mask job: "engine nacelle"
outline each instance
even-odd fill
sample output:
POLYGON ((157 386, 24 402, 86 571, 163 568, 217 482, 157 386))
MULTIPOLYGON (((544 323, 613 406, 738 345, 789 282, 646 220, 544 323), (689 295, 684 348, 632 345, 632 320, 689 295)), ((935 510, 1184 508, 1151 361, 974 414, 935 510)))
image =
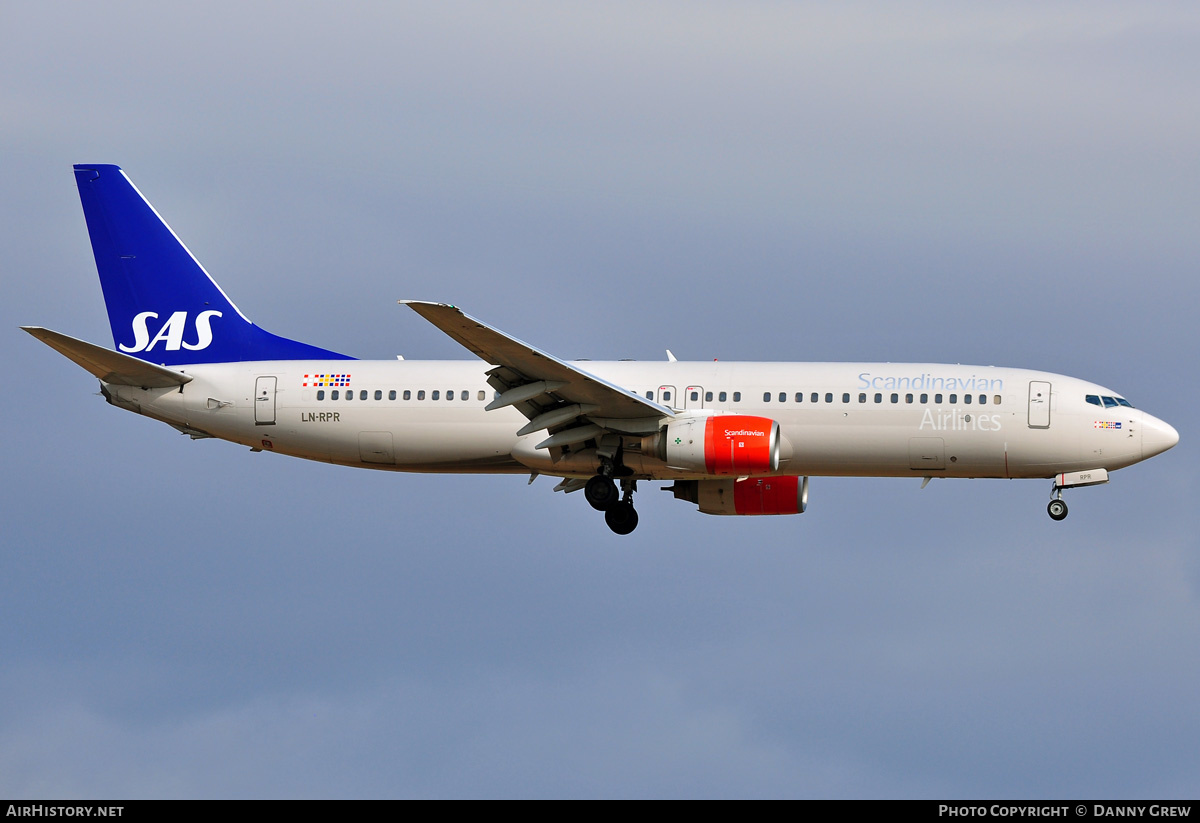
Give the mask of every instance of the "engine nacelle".
POLYGON ((697 504, 702 513, 717 515, 774 515, 803 513, 807 507, 808 489, 808 477, 778 476, 737 480, 702 480, 676 481, 670 488, 676 499, 684 499, 697 504))
POLYGON ((705 417, 686 418, 674 421, 643 441, 643 451, 655 454, 671 468, 718 476, 749 476, 769 474, 778 470, 780 463, 780 429, 777 422, 768 418, 744 415, 714 415, 705 417))

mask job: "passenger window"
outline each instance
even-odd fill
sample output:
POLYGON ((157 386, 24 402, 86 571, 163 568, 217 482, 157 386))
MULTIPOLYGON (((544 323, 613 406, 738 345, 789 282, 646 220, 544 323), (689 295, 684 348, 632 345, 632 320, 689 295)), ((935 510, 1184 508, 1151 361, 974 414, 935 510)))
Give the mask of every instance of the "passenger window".
POLYGON ((957 403, 957 395, 955 394, 950 394, 949 397, 949 402, 952 406, 953 405, 957 403))
POLYGON ((325 390, 318 390, 317 395, 317 400, 322 402, 325 398, 325 390))
POLYGON ((404 390, 402 395, 402 399, 406 401, 411 399, 411 390, 404 390))
POLYGON ((647 391, 646 394, 646 398, 650 400, 653 400, 653 392, 651 391, 647 391))
POLYGON ((671 391, 663 391, 663 401, 668 403, 671 399, 671 391))
POLYGON ((397 393, 394 389, 389 391, 388 399, 393 401, 397 399, 397 393))
POLYGON ((984 393, 978 396, 978 401, 980 405, 985 405, 987 402, 987 397, 984 393))
POLYGON ((740 402, 741 400, 741 393, 739 392, 734 392, 733 395, 733 402, 740 402))
POLYGON ((913 394, 909 393, 905 397, 906 404, 911 404, 914 400, 913 394))
POLYGON ((485 391, 479 389, 477 396, 478 401, 484 401, 486 397, 485 391))
POLYGON ((778 395, 778 401, 782 403, 782 402, 786 402, 786 393, 781 391, 778 395))
POLYGON ((770 392, 764 392, 763 397, 763 402, 768 404, 771 400, 771 396, 770 392))
POLYGON ((810 402, 815 403, 819 403, 819 393, 813 392, 810 397, 810 402))
POLYGON ((709 391, 705 393, 705 401, 710 403, 713 399, 713 392, 709 391))
POLYGON ((826 393, 825 396, 825 402, 828 403, 833 403, 833 397, 834 397, 832 393, 826 393))
POLYGON ((972 395, 966 393, 963 398, 963 402, 968 405, 972 403, 972 395))
POLYGON ((337 390, 332 390, 330 396, 332 401, 333 400, 338 400, 339 398, 339 391, 337 390))
POLYGON ((382 398, 382 391, 380 390, 375 390, 374 395, 374 399, 377 400, 381 400, 382 398))
POLYGON ((727 393, 723 391, 718 394, 718 401, 724 403, 727 399, 727 393))
POLYGON ((433 390, 431 394, 431 400, 436 401, 440 399, 440 390, 433 390))
POLYGON ((418 390, 417 395, 417 401, 424 401, 426 393, 425 390, 418 390))
POLYGON ((890 396, 890 403, 894 404, 898 403, 899 397, 897 393, 892 393, 890 396))
POLYGON ((882 403, 882 397, 883 399, 882 393, 876 393, 874 396, 874 402, 877 404, 882 403))
POLYGON ((802 403, 804 396, 802 392, 795 392, 795 403, 802 403))
POLYGON ((354 399, 354 392, 351 390, 347 390, 345 394, 345 400, 349 401, 354 399))
POLYGON ((1001 403, 1001 395, 996 395, 994 396, 993 401, 994 405, 1000 405, 1001 403))
POLYGON ((690 400, 694 402, 699 400, 699 392, 693 390, 690 394, 690 400))
POLYGON ((920 396, 920 404, 928 404, 928 394, 923 392, 920 396))
POLYGON ((866 393, 859 393, 858 402, 861 403, 867 403, 867 397, 866 393))
POLYGON ((943 396, 941 393, 937 393, 934 397, 935 398, 934 403, 940 405, 943 401, 943 396))
POLYGON ((850 394, 848 393, 843 393, 842 398, 842 402, 847 405, 850 401, 850 394))

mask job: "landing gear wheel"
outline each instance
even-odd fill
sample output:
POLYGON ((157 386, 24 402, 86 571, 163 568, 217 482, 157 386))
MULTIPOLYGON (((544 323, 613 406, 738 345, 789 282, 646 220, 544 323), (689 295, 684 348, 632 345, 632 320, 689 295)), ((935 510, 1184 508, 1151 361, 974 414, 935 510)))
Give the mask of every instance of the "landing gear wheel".
POLYGON ((1059 521, 1065 519, 1068 513, 1068 509, 1066 503, 1058 498, 1050 501, 1047 507, 1048 513, 1052 520, 1059 521))
POLYGON ((632 504, 622 502, 605 511, 605 522, 613 532, 619 535, 626 535, 632 532, 638 525, 638 516, 632 504))
POLYGON ((584 489, 586 500, 595 510, 607 512, 619 502, 620 496, 615 483, 610 478, 600 475, 596 475, 589 479, 584 489))

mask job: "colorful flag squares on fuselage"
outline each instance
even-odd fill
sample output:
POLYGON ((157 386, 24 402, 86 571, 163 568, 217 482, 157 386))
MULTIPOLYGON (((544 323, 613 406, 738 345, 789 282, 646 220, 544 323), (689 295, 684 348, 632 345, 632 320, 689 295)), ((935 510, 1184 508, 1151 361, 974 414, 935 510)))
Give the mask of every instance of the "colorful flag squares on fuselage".
POLYGON ((351 374, 304 374, 303 387, 346 387, 350 386, 351 374))

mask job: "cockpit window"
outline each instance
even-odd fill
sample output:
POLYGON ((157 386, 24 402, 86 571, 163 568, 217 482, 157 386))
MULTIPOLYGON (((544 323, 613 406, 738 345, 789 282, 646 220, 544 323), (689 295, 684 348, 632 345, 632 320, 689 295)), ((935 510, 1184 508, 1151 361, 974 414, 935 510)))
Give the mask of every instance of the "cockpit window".
POLYGON ((1087 403, 1106 408, 1114 408, 1120 406, 1131 408, 1135 408, 1132 404, 1123 398, 1108 396, 1086 395, 1085 399, 1087 403))

